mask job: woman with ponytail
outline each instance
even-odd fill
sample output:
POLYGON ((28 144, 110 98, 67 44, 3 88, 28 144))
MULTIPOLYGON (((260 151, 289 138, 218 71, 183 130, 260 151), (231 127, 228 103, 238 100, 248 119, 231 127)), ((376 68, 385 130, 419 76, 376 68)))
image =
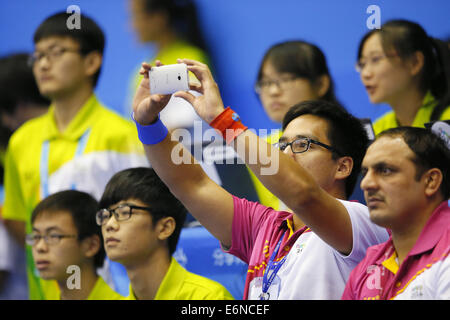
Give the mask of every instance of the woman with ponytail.
POLYGON ((450 120, 450 51, 446 43, 428 36, 424 29, 416 23, 404 20, 392 20, 382 25, 381 29, 375 29, 366 34, 360 42, 356 67, 372 103, 388 103, 393 110, 385 114, 374 123, 375 134, 394 127, 405 126, 423 127, 425 123, 437 120, 450 120))

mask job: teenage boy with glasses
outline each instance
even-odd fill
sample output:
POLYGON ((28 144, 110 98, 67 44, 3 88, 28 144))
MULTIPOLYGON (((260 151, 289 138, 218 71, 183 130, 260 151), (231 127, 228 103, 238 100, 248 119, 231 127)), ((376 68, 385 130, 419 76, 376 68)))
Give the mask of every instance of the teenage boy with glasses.
MULTIPOLYGON (((99 199, 107 182, 114 173, 126 168, 148 164, 131 123, 121 118, 101 104, 93 92, 99 78, 105 41, 102 30, 91 18, 81 15, 80 19, 81 28, 70 30, 66 24, 69 14, 62 12, 49 17, 38 27, 34 35, 35 51, 30 60, 40 93, 50 99, 51 104, 47 113, 24 124, 11 137, 5 159, 5 200, 3 212, 5 223, 12 235, 23 245, 25 234, 31 232, 30 221, 31 212, 38 202, 49 195, 62 190, 72 189, 86 191, 99 199)), ((57 286, 36 279, 33 261, 29 259, 27 263, 30 292, 30 299, 45 299, 47 290, 51 291, 57 286)))
POLYGON ((283 153, 269 146, 244 126, 235 112, 228 108, 224 109, 218 88, 207 66, 193 60, 181 59, 201 82, 201 86, 191 85, 191 89, 199 91, 203 95, 196 97, 186 92, 176 92, 175 96, 182 97, 192 104, 199 116, 222 134, 229 143, 233 142, 236 151, 265 186, 289 207, 294 213, 276 211, 271 208, 233 196, 212 181, 197 164, 186 164, 176 165, 171 159, 172 149, 179 146, 177 141, 172 141, 158 116, 170 97, 159 95, 150 95, 148 73, 150 66, 144 62, 141 72, 144 76, 133 102, 134 116, 140 137, 153 168, 174 194, 186 207, 221 243, 224 249, 240 258, 249 265, 244 294, 244 299, 340 299, 349 273, 364 256, 368 246, 385 241, 388 236, 386 231, 370 222, 367 207, 358 203, 346 201, 354 188, 368 141, 367 135, 360 121, 335 104, 323 101, 308 101, 293 106, 284 117, 282 144, 285 148, 283 153), (321 145, 307 143, 307 152, 295 153, 283 143, 294 145, 298 137, 317 141, 340 151, 332 152, 321 145), (279 161, 278 171, 270 175, 264 174, 260 151, 269 149, 273 162, 279 161), (256 159, 250 155, 260 155, 255 164, 247 159, 256 159))
POLYGON ((26 236, 26 244, 32 247, 32 252, 36 267, 40 277, 47 280, 56 280, 59 290, 59 294, 52 295, 48 294, 45 299, 52 300, 116 300, 124 298, 117 293, 115 293, 95 271, 103 265, 105 254, 101 233, 96 224, 95 213, 98 209, 98 203, 93 197, 86 193, 73 190, 68 190, 53 194, 39 203, 34 210, 31 218, 32 232, 26 236))
POLYGON ((109 258, 124 265, 130 280, 129 300, 229 300, 233 298, 229 292, 220 284, 214 281, 187 271, 172 257, 177 245, 179 237, 186 215, 186 210, 180 202, 172 194, 151 168, 131 168, 115 174, 108 183, 100 202, 101 209, 96 214, 97 224, 101 226, 106 252, 109 258))

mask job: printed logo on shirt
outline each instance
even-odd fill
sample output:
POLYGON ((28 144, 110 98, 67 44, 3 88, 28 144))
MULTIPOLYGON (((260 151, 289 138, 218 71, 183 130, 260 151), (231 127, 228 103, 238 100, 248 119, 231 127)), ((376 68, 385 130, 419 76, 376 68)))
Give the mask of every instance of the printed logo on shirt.
POLYGON ((423 291, 423 287, 422 285, 418 285, 412 288, 411 296, 411 299, 422 299, 424 295, 423 291))
POLYGON ((381 271, 379 266, 375 265, 369 265, 366 271, 369 275, 366 281, 366 285, 369 290, 381 290, 381 271))

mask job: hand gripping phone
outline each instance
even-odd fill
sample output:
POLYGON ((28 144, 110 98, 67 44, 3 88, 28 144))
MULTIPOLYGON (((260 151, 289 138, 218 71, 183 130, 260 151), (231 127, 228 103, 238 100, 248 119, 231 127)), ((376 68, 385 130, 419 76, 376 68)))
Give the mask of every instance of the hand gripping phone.
POLYGON ((186 64, 173 64, 157 67, 152 67, 149 72, 150 90, 150 94, 170 94, 174 93, 178 91, 189 91, 189 80, 187 66, 186 64))

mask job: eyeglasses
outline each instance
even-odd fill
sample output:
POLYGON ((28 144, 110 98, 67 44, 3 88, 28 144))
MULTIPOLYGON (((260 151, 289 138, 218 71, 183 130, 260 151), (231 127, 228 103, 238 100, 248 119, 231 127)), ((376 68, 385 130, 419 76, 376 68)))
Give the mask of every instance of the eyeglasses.
POLYGON ((35 234, 30 234, 26 235, 26 244, 33 246, 37 245, 41 239, 44 239, 44 242, 48 245, 56 245, 60 243, 61 239, 66 238, 75 238, 78 236, 76 235, 72 235, 52 234, 43 235, 35 234))
POLYGON ((275 85, 278 89, 285 90, 291 89, 293 84, 295 80, 299 79, 299 77, 295 76, 291 76, 275 80, 262 80, 258 81, 255 85, 255 91, 259 94, 267 92, 271 87, 273 85, 275 85))
POLYGON ((283 151, 289 146, 290 146, 293 153, 303 153, 309 150, 311 144, 315 144, 320 146, 333 152, 341 156, 341 152, 330 146, 315 140, 311 139, 307 137, 301 137, 303 138, 298 138, 289 143, 285 142, 279 142, 274 144, 274 146, 278 148, 282 151, 283 151))
POLYGON ((130 219, 134 209, 150 211, 153 209, 146 207, 137 206, 126 204, 122 204, 114 209, 106 209, 106 208, 99 210, 96 214, 96 221, 99 226, 105 225, 113 214, 116 221, 122 221, 130 219))
POLYGON ((29 56, 28 60, 28 64, 31 68, 32 67, 37 63, 35 62, 40 62, 45 56, 51 64, 52 61, 53 62, 62 56, 64 53, 69 52, 75 52, 79 54, 80 50, 61 47, 55 46, 44 52, 38 52, 40 51, 35 52, 29 56))
POLYGON ((370 56, 366 58, 361 59, 356 63, 355 68, 358 73, 361 73, 366 66, 368 65, 375 66, 382 60, 387 58, 396 56, 397 55, 393 55, 379 54, 380 55, 376 55, 370 56))

